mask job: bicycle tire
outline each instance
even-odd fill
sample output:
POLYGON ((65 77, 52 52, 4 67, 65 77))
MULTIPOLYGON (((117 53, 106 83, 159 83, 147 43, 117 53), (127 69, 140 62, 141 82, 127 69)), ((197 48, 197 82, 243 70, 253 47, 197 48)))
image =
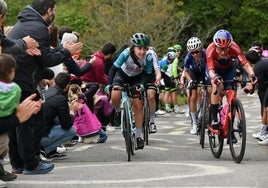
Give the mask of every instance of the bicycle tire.
POLYGON ((125 142, 127 155, 128 157, 128 161, 132 160, 131 159, 132 151, 131 152, 132 148, 131 134, 130 130, 131 126, 130 128, 130 119, 129 114, 128 105, 129 104, 125 103, 123 105, 123 123, 124 131, 123 131, 125 142))
POLYGON ((144 118, 143 125, 143 134, 144 140, 147 146, 149 143, 149 131, 150 117, 150 113, 147 99, 144 100, 143 111, 144 118))
POLYGON ((201 120, 201 124, 199 133, 200 143, 201 147, 204 148, 205 138, 205 130, 207 126, 208 120, 208 108, 207 110, 208 106, 208 103, 206 98, 205 98, 202 103, 202 107, 201 120))
POLYGON ((243 106, 240 100, 238 99, 234 99, 232 103, 231 112, 231 117, 229 124, 229 135, 228 137, 229 141, 229 145, 231 153, 233 159, 236 163, 240 163, 244 157, 246 145, 246 120, 243 106))
MULTIPOLYGON (((215 158, 219 158, 221 156, 223 149, 224 138, 223 135, 221 127, 218 131, 218 134, 214 134, 213 132, 209 131, 208 132, 209 142, 210 148, 212 153, 215 158)), ((211 122, 211 108, 209 111, 209 122, 211 122)))

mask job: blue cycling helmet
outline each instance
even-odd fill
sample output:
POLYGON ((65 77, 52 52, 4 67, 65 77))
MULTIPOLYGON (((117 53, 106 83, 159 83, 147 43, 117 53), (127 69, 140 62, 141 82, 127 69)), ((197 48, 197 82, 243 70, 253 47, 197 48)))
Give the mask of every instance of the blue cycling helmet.
POLYGON ((131 40, 131 44, 134 46, 144 47, 148 47, 150 43, 149 40, 149 39, 145 34, 141 33, 137 33, 133 35, 132 34, 131 40))
POLYGON ((223 47, 221 48, 229 47, 233 41, 233 38, 231 34, 226 30, 220 30, 216 32, 213 38, 213 40, 214 44, 218 47, 223 47))

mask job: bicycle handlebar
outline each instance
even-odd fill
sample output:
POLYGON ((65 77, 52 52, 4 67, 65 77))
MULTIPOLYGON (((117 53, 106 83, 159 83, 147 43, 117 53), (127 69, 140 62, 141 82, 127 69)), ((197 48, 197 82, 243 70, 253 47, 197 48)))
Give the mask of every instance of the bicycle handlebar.
MULTIPOLYGON (((231 80, 224 80, 220 82, 223 83, 231 83, 232 85, 232 90, 234 88, 234 84, 241 83, 241 84, 245 84, 246 86, 246 83, 251 83, 251 81, 242 81, 235 79, 231 80)), ((214 93, 213 94, 213 95, 217 95, 219 91, 219 85, 221 84, 217 84, 216 87, 216 89, 214 93)), ((253 94, 255 89, 255 87, 253 84, 253 89, 250 91, 248 92, 253 92, 250 94, 253 94)))

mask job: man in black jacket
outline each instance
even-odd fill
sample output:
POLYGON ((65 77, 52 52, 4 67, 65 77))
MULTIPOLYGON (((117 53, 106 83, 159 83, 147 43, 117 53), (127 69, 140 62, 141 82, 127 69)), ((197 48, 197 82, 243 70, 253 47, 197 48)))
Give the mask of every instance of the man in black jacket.
MULTIPOLYGON (((63 47, 51 50, 50 48, 48 27, 53 21, 55 17, 56 5, 56 0, 34 0, 31 6, 27 6, 18 16, 18 21, 14 26, 8 35, 10 38, 19 39, 29 35, 39 43, 39 50, 41 51, 41 55, 37 57, 33 57, 25 54, 18 54, 14 55, 17 62, 17 67, 14 81, 22 88, 22 95, 21 100, 25 99, 28 96, 36 92, 37 83, 42 79, 41 77, 44 67, 48 67, 57 65, 71 57, 74 54, 80 52, 83 46, 82 43, 75 43, 70 42, 63 45, 63 47)), ((33 116, 21 126, 17 127, 14 131, 9 132, 9 155, 12 168, 12 173, 37 174, 42 174, 50 172, 53 169, 54 165, 49 163, 40 162, 39 156, 40 152, 40 142, 43 135, 42 130, 44 124, 43 113, 42 109, 39 113, 33 116)))
POLYGON ((45 99, 45 102, 43 106, 45 121, 46 121, 45 130, 45 134, 46 136, 42 138, 41 143, 41 147, 42 145, 44 151, 47 158, 58 157, 63 156, 56 152, 57 147, 58 147, 67 141, 71 140, 75 135, 75 130, 73 126, 74 118, 73 114, 77 111, 77 102, 72 102, 69 107, 67 95, 71 79, 70 73, 65 73, 61 72, 56 76, 55 81, 56 85, 48 88, 44 95, 45 99))

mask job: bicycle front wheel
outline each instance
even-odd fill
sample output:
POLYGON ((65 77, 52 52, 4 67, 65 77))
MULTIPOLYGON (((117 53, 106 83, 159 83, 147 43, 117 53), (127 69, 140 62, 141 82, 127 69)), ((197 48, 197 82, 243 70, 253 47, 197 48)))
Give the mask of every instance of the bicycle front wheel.
POLYGON ((229 123, 229 138, 228 136, 230 150, 232 155, 233 160, 237 163, 241 162, 244 156, 246 145, 246 122, 245 115, 242 103, 239 99, 235 99, 232 104, 231 113, 231 119, 229 123))
POLYGON ((123 131, 125 141, 127 156, 128 154, 128 161, 132 160, 131 159, 132 151, 133 150, 132 146, 131 133, 131 129, 130 118, 128 109, 128 105, 129 104, 125 103, 123 105, 123 126, 124 130, 123 131))
MULTIPOLYGON (((210 145, 211 151, 213 155, 215 158, 219 158, 221 155, 223 150, 224 136, 223 138, 222 128, 220 128, 217 133, 215 131, 215 133, 211 131, 208 130, 209 143, 210 145)), ((209 111, 209 122, 211 122, 211 108, 209 111)))
POLYGON ((143 127, 143 132, 144 140, 147 146, 149 142, 149 129, 150 113, 147 99, 144 100, 143 109, 144 118, 143 127))

